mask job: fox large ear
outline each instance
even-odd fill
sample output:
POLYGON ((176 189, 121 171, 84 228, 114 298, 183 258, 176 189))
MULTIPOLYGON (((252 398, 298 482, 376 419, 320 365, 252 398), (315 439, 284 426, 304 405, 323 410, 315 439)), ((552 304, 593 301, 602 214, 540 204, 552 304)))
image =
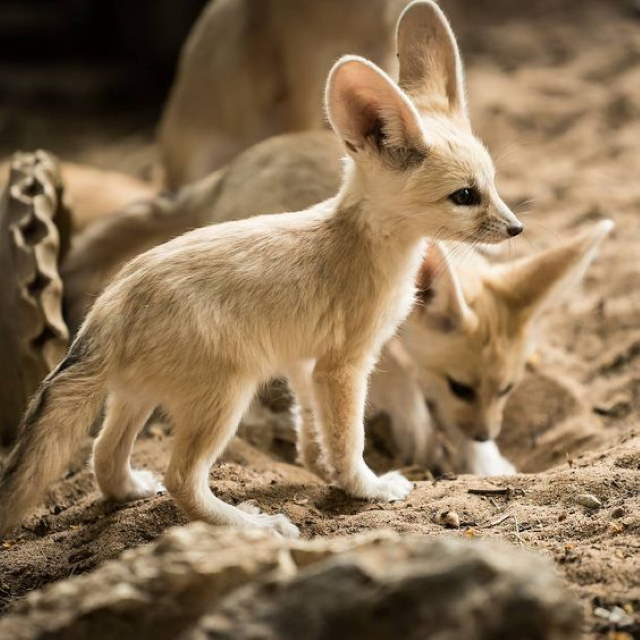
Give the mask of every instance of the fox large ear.
POLYGON ((358 154, 373 152, 397 168, 407 168, 423 161, 426 151, 418 113, 408 98, 386 74, 372 63, 362 58, 354 56, 345 56, 334 65, 328 77, 325 99, 328 117, 334 130, 343 141, 349 154, 357 160, 358 154))
POLYGON ((441 331, 447 332, 464 328, 472 330, 477 325, 477 317, 465 299, 459 279, 448 259, 444 247, 438 243, 434 243, 429 246, 427 255, 422 264, 418 274, 416 285, 417 292, 416 297, 418 302, 423 308, 423 314, 431 326, 441 331))
POLYGON ((399 84, 411 97, 419 110, 444 112, 451 116, 459 116, 463 122, 468 123, 464 88, 462 63, 455 37, 447 19, 439 7, 431 0, 416 0, 406 7, 399 19, 397 30, 397 43, 399 62, 399 84))
POLYGON ((526 258, 494 267, 492 271, 491 282, 496 290, 514 312, 517 326, 521 326, 538 317, 539 313, 553 304, 557 304, 576 287, 596 255, 600 244, 615 225, 612 220, 603 220, 576 237, 560 245, 526 258))

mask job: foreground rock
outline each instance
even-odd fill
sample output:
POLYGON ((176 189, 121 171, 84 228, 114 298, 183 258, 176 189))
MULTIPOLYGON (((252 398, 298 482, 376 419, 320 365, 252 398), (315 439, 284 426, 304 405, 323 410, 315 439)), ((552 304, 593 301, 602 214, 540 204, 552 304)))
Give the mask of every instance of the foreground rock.
POLYGON ((20 640, 40 638, 74 640, 187 638, 191 640, 256 638, 277 640, 337 637, 377 639, 390 638, 486 639, 503 638, 566 640, 577 637, 581 616, 573 600, 569 598, 549 563, 540 557, 504 545, 401 535, 384 531, 364 535, 309 541, 283 541, 260 533, 219 530, 197 523, 167 531, 156 543, 126 552, 120 560, 109 562, 90 575, 67 579, 28 596, 0 624, 0 636, 20 640))

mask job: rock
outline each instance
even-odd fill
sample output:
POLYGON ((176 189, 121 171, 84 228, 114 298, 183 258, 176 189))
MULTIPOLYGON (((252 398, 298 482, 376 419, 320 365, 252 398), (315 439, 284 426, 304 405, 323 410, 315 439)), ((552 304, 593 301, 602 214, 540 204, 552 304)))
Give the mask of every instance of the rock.
POLYGON ((611 610, 601 607, 596 607, 593 611, 594 616, 604 619, 617 628, 621 628, 630 627, 634 624, 634 620, 625 610, 615 605, 611 610))
POLYGON ((454 511, 449 510, 438 513, 436 517, 436 522, 446 527, 451 528, 456 528, 456 529, 460 527, 460 520, 459 515, 454 511))
POLYGON ((574 499, 576 503, 593 510, 599 509, 603 506, 600 500, 591 494, 585 494, 577 494, 574 499))
POLYGON ((217 529, 198 522, 185 527, 170 529, 156 543, 126 552, 119 560, 108 562, 91 574, 69 578, 26 596, 0 623, 0 636, 20 640, 42 638, 72 640, 103 640, 226 639, 241 640, 245 638, 313 640, 327 637, 376 640, 386 638, 491 639, 503 637, 554 640, 579 638, 581 611, 564 589, 547 559, 508 546, 454 539, 432 539, 380 531, 340 538, 285 541, 264 533, 217 529))

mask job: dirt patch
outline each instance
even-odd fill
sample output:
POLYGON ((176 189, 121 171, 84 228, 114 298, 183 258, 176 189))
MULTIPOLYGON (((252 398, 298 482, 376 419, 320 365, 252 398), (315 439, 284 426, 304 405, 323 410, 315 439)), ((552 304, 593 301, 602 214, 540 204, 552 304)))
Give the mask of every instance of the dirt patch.
MULTIPOLYGON (((300 528, 304 538, 361 532, 388 527, 399 532, 472 538, 500 538, 522 547, 538 550, 553 559, 584 606, 591 631, 608 630, 611 625, 593 611, 609 611, 616 605, 634 614, 640 602, 640 477, 637 466, 640 437, 629 435, 622 443, 607 451, 590 453, 547 473, 488 480, 470 476, 418 482, 406 503, 375 504, 349 498, 341 490, 326 485, 298 467, 270 460, 267 456, 237 439, 222 462, 211 473, 211 483, 220 497, 234 504, 254 499, 268 513, 284 512, 300 528), (458 515, 459 527, 451 529, 442 524, 441 513, 452 510, 458 515), (584 494, 594 497, 594 502, 584 507, 584 494)), ((0 559, 0 596, 3 607, 36 587, 76 574, 91 571, 105 560, 117 557, 123 550, 153 540, 168 527, 186 522, 166 494, 125 506, 104 503, 96 492, 90 471, 82 465, 54 487, 48 506, 27 521, 17 539, 4 541, 0 559)), ((147 437, 140 442, 135 457, 136 466, 162 472, 167 459, 171 437, 147 437)))

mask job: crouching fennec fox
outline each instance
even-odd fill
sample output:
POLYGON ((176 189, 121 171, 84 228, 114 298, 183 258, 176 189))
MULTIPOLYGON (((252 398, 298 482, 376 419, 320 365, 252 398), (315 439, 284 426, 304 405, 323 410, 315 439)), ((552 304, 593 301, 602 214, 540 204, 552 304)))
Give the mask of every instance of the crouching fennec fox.
POLYGON ((18 441, 6 465, 0 485, 0 530, 16 524, 62 470, 107 396, 107 414, 93 454, 97 482, 106 497, 128 501, 157 491, 155 480, 129 466, 132 442, 154 406, 163 405, 174 424, 173 452, 165 478, 168 491, 188 516, 213 523, 271 529, 290 537, 298 532, 285 516, 250 513, 224 503, 209 491, 208 470, 233 433, 258 384, 282 372, 288 377, 301 409, 300 444, 320 442, 324 460, 339 485, 354 496, 377 500, 403 500, 412 484, 395 471, 378 478, 363 461, 364 432, 363 418, 368 375, 379 352, 414 303, 415 279, 425 251, 425 237, 471 242, 497 243, 522 231, 522 225, 497 195, 491 158, 471 132, 465 109, 459 55, 450 27, 434 2, 420 1, 410 5, 399 21, 400 87, 370 62, 350 55, 339 60, 328 75, 325 100, 329 121, 348 153, 342 186, 335 197, 298 213, 261 216, 198 229, 152 249, 132 260, 98 298, 65 358, 45 380, 27 411, 18 441))
POLYGON ((492 475, 513 473, 515 469, 499 452, 495 440, 502 428, 502 417, 506 401, 523 376, 526 362, 536 345, 543 312, 570 294, 595 256, 599 246, 614 225, 610 220, 602 220, 583 232, 551 248, 514 261, 492 265, 481 255, 454 245, 432 244, 418 273, 416 304, 397 335, 386 346, 371 378, 369 400, 372 406, 389 414, 394 437, 403 461, 429 465, 439 462, 438 432, 454 447, 454 458, 448 462, 458 471, 492 475))

